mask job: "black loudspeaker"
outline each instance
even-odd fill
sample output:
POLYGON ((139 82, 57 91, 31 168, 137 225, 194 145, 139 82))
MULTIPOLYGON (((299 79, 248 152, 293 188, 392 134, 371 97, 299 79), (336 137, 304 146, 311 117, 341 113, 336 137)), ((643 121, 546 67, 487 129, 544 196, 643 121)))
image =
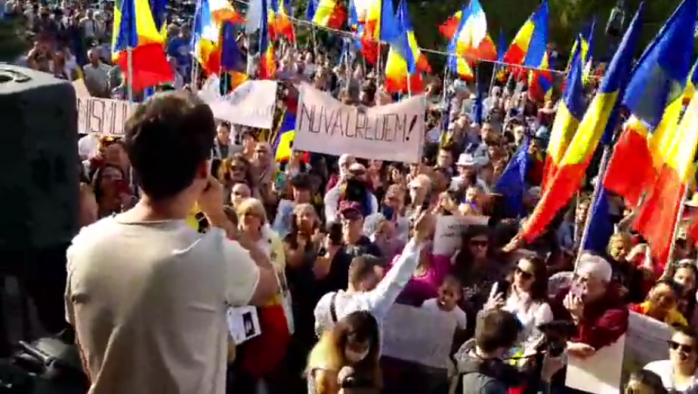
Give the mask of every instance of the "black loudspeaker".
POLYGON ((57 79, 48 74, 20 67, 0 64, 0 208, 0 251, 21 251, 45 249, 68 243, 77 232, 79 212, 79 166, 77 144, 77 115, 75 90, 69 82, 57 79))

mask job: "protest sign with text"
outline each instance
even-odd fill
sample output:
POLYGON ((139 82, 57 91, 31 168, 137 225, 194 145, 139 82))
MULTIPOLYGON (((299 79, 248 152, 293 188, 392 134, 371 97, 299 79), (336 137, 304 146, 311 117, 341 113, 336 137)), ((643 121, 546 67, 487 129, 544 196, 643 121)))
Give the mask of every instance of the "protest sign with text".
POLYGON ((456 320, 450 314, 432 310, 424 309, 398 304, 394 304, 389 311, 383 324, 383 355, 397 359, 415 363, 429 367, 440 369, 444 369, 448 367, 453 339, 457 324, 456 320))
POLYGON ((251 80, 245 82, 229 94, 216 98, 211 98, 206 101, 216 118, 222 120, 227 121, 233 124, 251 127, 272 129, 276 102, 277 82, 268 80, 251 80))
POLYGON ((131 113, 135 108, 136 104, 131 104, 127 101, 89 97, 77 97, 78 123, 78 132, 86 134, 89 133, 99 133, 105 135, 123 135, 125 123, 131 113))
POLYGON ((306 84, 301 84, 298 109, 296 120, 296 129, 294 149, 334 155, 349 154, 362 158, 414 163, 420 160, 424 138, 426 101, 423 95, 412 97, 393 104, 368 108, 346 105, 335 99, 331 95, 306 84))

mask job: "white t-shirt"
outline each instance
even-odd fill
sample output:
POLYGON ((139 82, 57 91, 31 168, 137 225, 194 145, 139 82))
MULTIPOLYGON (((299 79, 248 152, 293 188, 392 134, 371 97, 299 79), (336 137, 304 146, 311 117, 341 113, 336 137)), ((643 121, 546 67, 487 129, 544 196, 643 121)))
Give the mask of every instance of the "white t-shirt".
POLYGON ((226 323, 227 305, 234 307, 248 305, 258 284, 260 272, 248 253, 238 243, 228 240, 222 230, 215 228, 204 234, 197 233, 184 220, 152 222, 123 222, 122 215, 103 219, 83 229, 73 240, 68 252, 68 276, 65 298, 67 319, 75 329, 88 376, 91 382, 91 393, 109 392, 115 394, 150 394, 165 391, 186 394, 225 394, 228 330, 226 323))
POLYGON ((457 322, 457 327, 462 330, 467 329, 467 315, 460 307, 456 306, 453 310, 449 311, 445 311, 439 308, 437 298, 433 298, 427 300, 423 302, 421 308, 432 311, 438 311, 442 313, 447 314, 457 322))
POLYGON ((691 383, 684 386, 677 386, 674 382, 671 361, 669 360, 660 360, 648 363, 643 369, 654 373, 661 378, 663 386, 668 390, 675 390, 679 392, 683 392, 694 387, 698 387, 698 370, 691 383))

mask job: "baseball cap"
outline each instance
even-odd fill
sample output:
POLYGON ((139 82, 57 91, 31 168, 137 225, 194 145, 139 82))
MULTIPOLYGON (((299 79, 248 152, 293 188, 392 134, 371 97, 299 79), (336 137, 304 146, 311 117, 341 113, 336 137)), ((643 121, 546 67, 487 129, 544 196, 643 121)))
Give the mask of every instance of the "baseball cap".
POLYGON ((352 214, 350 213, 355 212, 361 215, 362 209, 361 205, 358 202, 345 200, 345 201, 340 202, 339 209, 339 213, 342 215, 352 214))

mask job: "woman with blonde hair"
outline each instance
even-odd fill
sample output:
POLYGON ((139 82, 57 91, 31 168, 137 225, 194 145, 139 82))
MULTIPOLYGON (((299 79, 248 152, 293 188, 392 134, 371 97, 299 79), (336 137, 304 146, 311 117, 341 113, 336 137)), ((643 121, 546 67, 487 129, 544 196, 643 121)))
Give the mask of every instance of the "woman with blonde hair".
POLYGON ((285 274, 286 263, 283 244, 278 235, 269 226, 265 209, 260 200, 253 198, 248 198, 240 203, 236 208, 238 223, 239 237, 248 239, 259 247, 269 258, 276 271, 279 284, 279 293, 272 297, 264 307, 258 308, 258 313, 261 331, 261 335, 241 344, 240 349, 242 369, 259 384, 274 384, 272 374, 278 369, 285 357, 287 345, 294 331, 290 294, 285 274))
POLYGON ((356 311, 346 316, 335 324, 332 330, 326 331, 311 352, 306 370, 308 385, 308 394, 337 394, 347 389, 358 390, 363 393, 379 393, 381 389, 380 351, 379 328, 376 320, 368 311, 356 311), (347 374, 347 369, 352 372, 347 374))

